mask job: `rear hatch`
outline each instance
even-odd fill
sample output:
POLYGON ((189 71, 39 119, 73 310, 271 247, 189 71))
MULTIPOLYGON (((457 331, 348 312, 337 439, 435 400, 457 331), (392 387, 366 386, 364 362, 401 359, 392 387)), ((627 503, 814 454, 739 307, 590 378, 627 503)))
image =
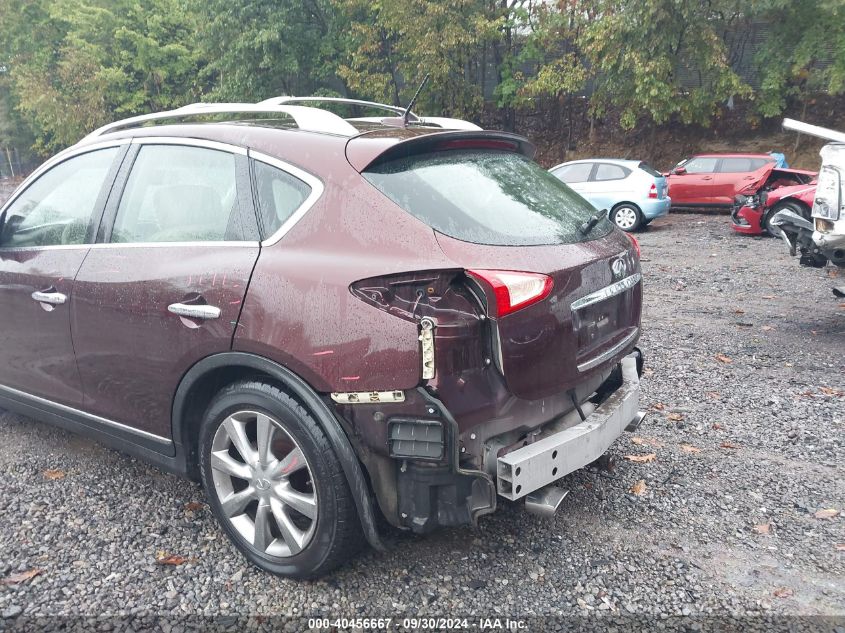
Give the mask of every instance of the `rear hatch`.
POLYGON ((638 168, 651 176, 654 180, 656 192, 656 198, 661 200, 665 198, 667 193, 668 185, 666 177, 660 172, 645 162, 640 162, 638 168))
POLYGON ((640 332, 641 288, 638 256, 633 240, 617 229, 580 196, 524 155, 524 146, 478 134, 478 138, 444 139, 417 152, 412 146, 389 152, 368 166, 361 174, 401 207, 433 228, 442 251, 467 273, 466 283, 474 289, 490 320, 493 354, 511 392, 520 398, 537 399, 567 391, 606 370, 632 349, 640 332))

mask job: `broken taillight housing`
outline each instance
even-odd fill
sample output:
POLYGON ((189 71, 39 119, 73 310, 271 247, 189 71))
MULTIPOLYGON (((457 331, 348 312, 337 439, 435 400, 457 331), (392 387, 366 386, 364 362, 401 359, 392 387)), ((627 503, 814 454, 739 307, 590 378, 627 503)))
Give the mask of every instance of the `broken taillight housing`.
POLYGON ((651 199, 657 199, 658 197, 656 183, 652 183, 648 194, 648 198, 651 199))
POLYGON ((538 302, 548 297, 551 292, 554 283, 552 278, 546 274, 523 272, 495 270, 467 270, 469 275, 491 287, 496 300, 496 316, 501 317, 538 302))

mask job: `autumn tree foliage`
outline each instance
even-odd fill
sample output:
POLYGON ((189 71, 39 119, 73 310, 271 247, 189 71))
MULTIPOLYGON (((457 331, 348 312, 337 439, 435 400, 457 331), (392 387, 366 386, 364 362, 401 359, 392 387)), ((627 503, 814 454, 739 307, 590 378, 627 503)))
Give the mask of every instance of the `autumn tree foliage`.
POLYGON ((838 0, 455 0, 145 0, 0 0, 0 147, 27 142, 43 154, 75 142, 89 130, 109 120, 206 100, 252 102, 280 94, 349 96, 399 104, 406 103, 426 73, 432 78, 418 105, 421 111, 478 119, 483 109, 496 108, 505 127, 514 128, 518 110, 585 99, 592 117, 613 112, 626 130, 645 123, 681 122, 708 125, 725 105, 745 100, 754 116, 777 117, 790 103, 814 93, 845 93, 845 2, 838 0), (762 25, 764 36, 744 57, 742 73, 732 52, 730 37, 754 25, 762 25))

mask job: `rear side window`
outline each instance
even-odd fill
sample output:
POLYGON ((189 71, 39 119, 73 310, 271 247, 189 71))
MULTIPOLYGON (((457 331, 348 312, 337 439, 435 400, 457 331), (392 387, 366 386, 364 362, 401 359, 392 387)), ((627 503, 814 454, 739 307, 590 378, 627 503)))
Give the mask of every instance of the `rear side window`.
POLYGON ((718 159, 714 157, 697 157, 691 159, 681 166, 685 167, 686 172, 691 174, 698 173, 714 173, 718 159))
POLYGON ((473 243, 510 246, 573 243, 596 238, 608 233, 613 226, 606 218, 597 223, 586 236, 578 230, 597 210, 553 175, 520 154, 491 150, 454 150, 409 156, 382 163, 364 172, 364 177, 401 207, 436 230, 454 238, 473 243))
POLYGON ((751 171, 755 169, 752 165, 752 159, 741 157, 735 158, 723 158, 720 168, 720 172, 725 173, 739 173, 751 171))
POLYGON ((577 163, 558 168, 552 172, 555 176, 564 182, 569 183, 576 183, 588 181, 593 165, 592 163, 577 163))
POLYGON ((307 199, 311 192, 311 187, 304 182, 286 172, 262 162, 254 161, 256 196, 265 239, 278 231, 281 227, 307 199))
POLYGON ((767 164, 777 162, 773 160, 769 160, 762 158, 755 158, 751 160, 751 166, 750 170, 755 171, 760 168, 767 164))
POLYGON ((631 171, 620 166, 606 163, 600 163, 597 167, 594 179, 596 181, 618 180, 626 178, 631 171))
POLYGON ((0 237, 0 246, 9 247, 72 245, 85 243, 89 225, 95 220, 92 216, 99 196, 113 162, 118 153, 118 148, 109 148, 91 152, 71 158, 50 169, 27 188, 8 208, 0 237))
POLYGON ((228 152, 198 147, 167 145, 147 145, 142 147, 135 161, 120 202, 110 241, 144 243, 244 240, 238 209, 235 156, 228 152))
POLYGON ((661 177, 664 175, 658 171, 646 162, 642 162, 638 164, 638 168, 645 172, 654 177, 661 177))

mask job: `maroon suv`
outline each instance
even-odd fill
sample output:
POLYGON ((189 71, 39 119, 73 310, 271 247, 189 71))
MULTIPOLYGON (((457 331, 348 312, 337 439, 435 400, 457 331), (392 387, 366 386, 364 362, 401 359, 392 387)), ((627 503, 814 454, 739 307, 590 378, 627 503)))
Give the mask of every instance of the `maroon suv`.
POLYGON ((197 106, 112 124, 47 162, 15 192, 0 214, 0 406, 95 436, 174 472, 201 479, 224 531, 249 560, 268 571, 292 577, 319 576, 351 556, 365 540, 378 549, 377 512, 395 527, 424 533, 439 526, 468 524, 495 510, 500 499, 524 502, 529 510, 552 514, 565 494, 554 482, 599 457, 622 431, 639 423, 641 279, 637 245, 568 187, 532 161, 533 147, 524 138, 456 123, 451 132, 417 117, 346 120, 319 108, 290 105, 232 106, 197 106))

